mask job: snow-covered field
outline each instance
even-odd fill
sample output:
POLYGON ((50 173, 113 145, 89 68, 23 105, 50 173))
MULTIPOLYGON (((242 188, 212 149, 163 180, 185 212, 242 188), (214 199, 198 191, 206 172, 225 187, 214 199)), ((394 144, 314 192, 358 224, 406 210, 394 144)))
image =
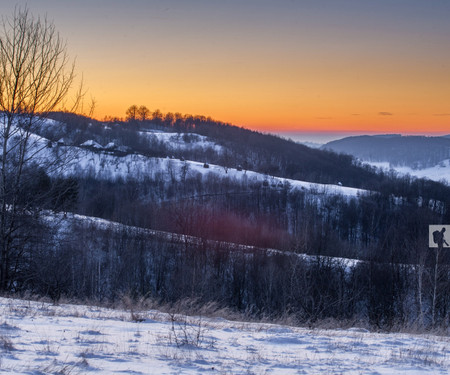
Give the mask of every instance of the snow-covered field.
POLYGON ((219 318, 188 317, 163 313, 153 310, 146 311, 116 310, 82 305, 62 305, 56 306, 46 303, 0 298, 0 373, 31 374, 192 374, 204 373, 223 374, 448 374, 450 366, 450 338, 445 336, 371 333, 363 329, 331 330, 316 330, 271 324, 235 322, 219 318))
POLYGON ((364 162, 366 163, 379 168, 386 170, 393 169, 401 174, 407 174, 421 178, 427 178, 431 180, 438 181, 445 180, 450 185, 450 159, 446 159, 437 165, 436 166, 422 169, 413 169, 409 167, 402 167, 398 166, 394 167, 390 167, 389 162, 364 162))

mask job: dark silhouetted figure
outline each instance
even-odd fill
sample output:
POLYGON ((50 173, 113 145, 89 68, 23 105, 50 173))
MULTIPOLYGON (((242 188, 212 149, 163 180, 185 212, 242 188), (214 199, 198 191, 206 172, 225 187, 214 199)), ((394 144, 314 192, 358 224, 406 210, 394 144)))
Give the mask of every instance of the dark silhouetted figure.
POLYGON ((444 244, 444 243, 448 246, 450 246, 447 242, 444 237, 444 234, 446 230, 444 226, 441 230, 442 231, 437 231, 437 230, 433 232, 433 242, 437 244, 438 246, 438 248, 442 248, 444 244))

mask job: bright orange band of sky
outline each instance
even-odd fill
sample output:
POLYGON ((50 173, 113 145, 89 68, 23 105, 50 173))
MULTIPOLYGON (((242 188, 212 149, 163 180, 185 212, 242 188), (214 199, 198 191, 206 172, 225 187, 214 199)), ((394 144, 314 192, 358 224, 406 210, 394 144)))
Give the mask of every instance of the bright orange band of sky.
MULTIPOLYGON (((397 0, 364 1, 356 0, 272 0, 224 1, 132 0, 128 2, 111 0, 65 2, 54 0, 36 0, 27 5, 34 14, 48 15, 68 43, 69 53, 77 58, 77 67, 97 104, 94 116, 100 119, 106 116, 123 117, 131 104, 145 105, 151 110, 210 116, 218 120, 265 131, 360 131, 408 133, 450 132, 450 3, 445 1, 397 0)), ((11 14, 16 4, 0 4, 2 15, 11 14)))

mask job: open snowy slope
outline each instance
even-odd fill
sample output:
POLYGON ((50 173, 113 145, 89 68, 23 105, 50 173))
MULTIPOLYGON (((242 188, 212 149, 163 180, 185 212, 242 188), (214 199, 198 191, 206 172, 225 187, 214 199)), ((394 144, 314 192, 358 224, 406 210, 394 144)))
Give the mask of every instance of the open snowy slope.
POLYGON ((148 157, 137 154, 131 154, 123 157, 119 157, 105 153, 96 152, 86 149, 79 149, 75 154, 72 147, 60 147, 63 154, 70 149, 73 156, 64 169, 64 175, 88 175, 102 179, 132 178, 140 180, 146 178, 154 178, 158 175, 165 179, 175 179, 180 180, 185 170, 186 177, 198 175, 215 175, 219 177, 242 181, 266 183, 268 187, 281 188, 287 184, 292 188, 309 190, 319 194, 337 194, 352 197, 368 192, 361 189, 345 187, 338 184, 320 184, 270 176, 261 173, 230 168, 209 164, 207 169, 203 163, 188 160, 184 161, 176 159, 148 157))
POLYGON ((31 374, 57 373, 66 374, 194 374, 202 373, 225 374, 447 374, 450 363, 450 338, 428 335, 394 334, 374 334, 362 329, 334 330, 315 330, 270 324, 235 322, 225 320, 167 314, 156 311, 113 310, 89 306, 71 305, 54 306, 46 303, 0 298, 0 373, 31 374))
POLYGON ((387 171, 393 169, 401 174, 408 174, 420 178, 425 178, 436 181, 440 181, 444 180, 450 185, 450 159, 446 159, 441 162, 436 166, 422 169, 413 169, 409 167, 403 166, 404 167, 399 166, 391 167, 388 162, 364 162, 371 165, 382 169, 387 171))

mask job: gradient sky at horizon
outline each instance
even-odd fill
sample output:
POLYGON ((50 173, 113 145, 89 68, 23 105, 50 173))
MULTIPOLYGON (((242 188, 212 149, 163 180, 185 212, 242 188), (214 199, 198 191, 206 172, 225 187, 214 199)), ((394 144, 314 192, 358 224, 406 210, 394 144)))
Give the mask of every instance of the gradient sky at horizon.
POLYGON ((116 0, 44 0, 22 1, 0 3, 1 15, 11 15, 16 4, 23 6, 26 2, 34 15, 48 15, 68 43, 69 53, 77 59, 77 67, 97 104, 95 116, 102 119, 105 115, 122 117, 130 104, 145 105, 152 110, 204 115, 234 124, 264 131, 343 132, 450 133, 450 1, 446 0, 257 0, 184 0, 130 0, 125 2, 116 0))

